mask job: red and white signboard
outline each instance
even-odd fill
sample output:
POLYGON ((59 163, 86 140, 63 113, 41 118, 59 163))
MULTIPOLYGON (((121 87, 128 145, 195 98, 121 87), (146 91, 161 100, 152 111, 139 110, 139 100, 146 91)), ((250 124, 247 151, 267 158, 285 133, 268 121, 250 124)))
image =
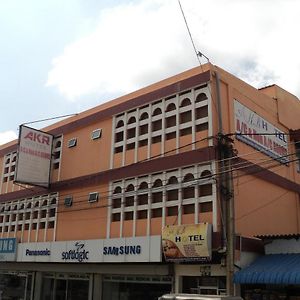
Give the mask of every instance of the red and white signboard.
POLYGON ((49 187, 50 175, 51 158, 52 148, 53 136, 50 134, 22 125, 20 127, 18 156, 16 168, 15 179, 16 182, 45 187, 49 187))

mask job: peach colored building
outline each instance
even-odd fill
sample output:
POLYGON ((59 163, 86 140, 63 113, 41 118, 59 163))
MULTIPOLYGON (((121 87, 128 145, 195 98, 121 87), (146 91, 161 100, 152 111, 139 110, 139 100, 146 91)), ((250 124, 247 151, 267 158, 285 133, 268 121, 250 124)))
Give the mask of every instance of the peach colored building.
POLYGON ((96 107, 43 129, 53 136, 50 182, 48 189, 14 182, 17 165, 18 149, 17 140, 0 147, 0 243, 12 243, 13 258, 7 259, 0 245, 0 265, 2 280, 16 278, 28 299, 142 299, 152 299, 169 290, 192 292, 226 293, 225 249, 229 232, 225 225, 229 208, 225 201, 232 200, 234 210, 231 214, 237 239, 234 251, 235 264, 242 267, 254 258, 262 249, 256 236, 273 235, 296 235, 300 233, 300 211, 299 207, 300 181, 299 155, 300 127, 300 103, 298 98, 276 85, 269 86, 258 90, 218 67, 208 64, 187 71, 96 107), (208 243, 211 253, 210 259, 191 262, 168 262, 163 256, 161 238, 164 228, 169 225, 185 228, 195 224, 209 224, 211 239, 208 243), (229 153, 220 147, 220 137, 234 147, 229 153))

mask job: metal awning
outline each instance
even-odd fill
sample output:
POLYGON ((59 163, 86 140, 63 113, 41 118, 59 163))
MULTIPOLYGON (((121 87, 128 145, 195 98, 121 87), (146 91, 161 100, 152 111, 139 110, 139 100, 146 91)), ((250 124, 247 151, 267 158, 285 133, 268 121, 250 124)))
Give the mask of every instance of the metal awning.
POLYGON ((266 255, 259 258, 252 264, 238 272, 234 276, 234 282, 238 284, 300 284, 300 253, 298 254, 276 254, 266 255))

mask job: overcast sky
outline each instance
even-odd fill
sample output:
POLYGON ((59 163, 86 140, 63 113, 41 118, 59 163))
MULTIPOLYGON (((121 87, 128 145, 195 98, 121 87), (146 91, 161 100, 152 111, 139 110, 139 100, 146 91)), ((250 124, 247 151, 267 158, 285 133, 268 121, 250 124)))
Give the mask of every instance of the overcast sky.
MULTIPOLYGON (((19 124, 79 112, 198 65, 198 61, 193 49, 177 0, 25 0, 10 0, 0 2, 0 37, 1 41, 0 54, 0 145, 17 137, 19 124)), ((180 0, 197 49, 209 57, 211 62, 220 66, 258 88, 266 85, 275 83, 300 97, 300 46, 299 39, 300 17, 300 1, 296 0, 180 0)), ((35 123, 32 127, 41 128, 48 123, 35 123)))

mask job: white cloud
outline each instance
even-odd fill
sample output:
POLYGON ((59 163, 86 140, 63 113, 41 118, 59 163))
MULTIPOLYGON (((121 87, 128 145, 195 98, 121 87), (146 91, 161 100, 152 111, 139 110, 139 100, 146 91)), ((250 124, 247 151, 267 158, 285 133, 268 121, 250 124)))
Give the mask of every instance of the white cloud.
POLYGON ((7 131, 3 132, 0 132, 0 145, 7 143, 13 140, 17 139, 17 134, 13 131, 7 131))
MULTIPOLYGON (((57 87, 62 94, 72 101, 81 101, 84 96, 93 94, 98 95, 110 93, 125 93, 197 65, 197 61, 191 45, 177 1, 171 0, 141 0, 141 1, 118 6, 102 11, 95 30, 85 37, 67 46, 62 54, 53 60, 53 66, 48 75, 47 86, 57 87)), ((299 96, 300 61, 298 56, 300 45, 296 42, 297 30, 300 25, 300 20, 297 15, 300 9, 300 2, 295 0, 226 0, 205 1, 191 0, 187 1, 181 0, 182 5, 197 48, 209 57, 212 63, 219 65, 257 87, 267 84, 276 83, 299 96)))

